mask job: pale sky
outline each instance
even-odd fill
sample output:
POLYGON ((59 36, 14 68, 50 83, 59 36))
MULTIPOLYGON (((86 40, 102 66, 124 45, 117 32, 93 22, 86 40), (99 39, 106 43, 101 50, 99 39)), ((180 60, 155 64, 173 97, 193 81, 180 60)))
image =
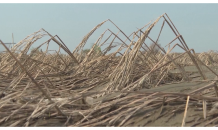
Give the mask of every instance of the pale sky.
MULTIPOLYGON (((66 4, 5 4, 1 3, 0 6, 0 38, 4 43, 12 42, 12 32, 14 35, 14 41, 17 43, 29 35, 43 28, 53 35, 58 35, 72 52, 81 41, 83 37, 97 25, 105 20, 110 19, 123 31, 128 35, 145 25, 152 20, 154 20, 162 14, 167 13, 179 31, 183 36, 189 48, 194 48, 196 52, 206 52, 210 50, 218 50, 218 4, 150 4, 146 3, 136 4, 72 4, 74 3, 66 4)), ((93 42, 94 43, 103 31, 108 28, 117 33, 117 29, 110 23, 106 23, 93 35, 87 43, 89 48, 93 42)), ((163 35, 160 39, 160 43, 163 47, 170 42, 175 37, 166 24, 164 25, 163 35)), ((152 31, 150 36, 156 38, 158 34, 152 34, 152 31)), ((157 26, 161 26, 163 20, 161 20, 157 26)), ((51 46, 51 49, 59 49, 55 46, 51 46)), ((0 45, 0 51, 4 48, 0 45)))

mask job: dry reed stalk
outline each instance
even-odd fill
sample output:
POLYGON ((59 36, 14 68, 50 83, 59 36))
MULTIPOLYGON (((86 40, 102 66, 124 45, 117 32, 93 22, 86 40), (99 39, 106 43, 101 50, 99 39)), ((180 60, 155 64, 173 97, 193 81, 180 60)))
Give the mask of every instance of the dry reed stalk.
POLYGON ((188 107, 189 99, 190 95, 189 97, 188 95, 186 105, 183 118, 182 125, 180 126, 184 127, 185 125, 185 121, 188 107))
MULTIPOLYGON (((40 86, 32 77, 23 66, 11 52, 7 47, 8 46, 4 46, 6 45, 0 40, 1 43, 10 54, 16 61, 22 69, 29 77, 32 81, 39 89, 49 100, 51 103, 53 102, 49 96, 47 94, 40 86)), ((61 111, 56 105, 54 106, 60 114, 64 115, 62 111, 61 113, 61 111)))
POLYGON ((207 107, 207 103, 204 99, 203 101, 203 115, 204 119, 206 119, 206 115, 207 107))
MULTIPOLYGON (((212 104, 218 101, 216 94, 216 79, 201 80, 197 79, 192 81, 193 73, 186 70, 186 66, 194 66, 198 69, 194 74, 199 73, 202 78, 205 72, 201 67, 202 66, 210 71, 207 71, 216 75, 216 69, 218 57, 217 52, 211 51, 204 53, 195 53, 193 49, 189 49, 183 38, 167 15, 168 14, 164 14, 159 17, 153 23, 149 23, 127 36, 113 21, 107 20, 99 24, 86 35, 81 42, 72 53, 64 43, 57 35, 53 36, 42 28, 40 30, 28 36, 17 44, 10 50, 0 54, 0 90, 3 91, 0 95, 0 125, 9 126, 48 126, 52 125, 65 126, 134 126, 138 123, 134 121, 147 120, 147 122, 141 122, 143 126, 150 125, 160 118, 165 119, 168 115, 171 118, 185 106, 183 123, 189 124, 189 122, 184 120, 187 114, 188 101, 190 109, 195 106, 197 110, 202 110, 203 104, 203 113, 205 118, 210 119, 209 124, 217 119, 210 113, 206 116, 206 108, 210 109, 212 104), (202 87, 196 87, 196 89, 188 88, 191 91, 185 92, 176 91, 174 92, 163 91, 158 87, 165 87, 168 85, 187 83, 187 81, 181 80, 190 78, 189 83, 202 82, 204 83, 213 81, 202 87), (116 33, 109 29, 105 30, 99 37, 86 55, 83 52, 83 48, 90 37, 100 27, 107 21, 113 24, 119 31, 116 33), (165 24, 168 24, 175 36, 167 45, 169 47, 167 52, 157 44, 165 24), (157 38, 153 40, 149 37, 150 32, 157 23, 162 18, 164 19, 157 38), (30 49, 36 41, 45 36, 49 36, 49 39, 41 44, 29 53, 30 49), (145 41, 146 39, 152 41, 161 52, 154 53, 154 47, 149 48, 145 41), (50 41, 54 41, 58 46, 58 50, 49 50, 50 41), (185 51, 183 53, 174 53, 170 52, 177 46, 185 51), (100 47, 107 46, 100 53, 96 53, 95 46, 100 47), (59 115, 57 111, 59 109, 66 115, 59 115), (174 68, 180 71, 178 74, 172 72, 174 68), (177 38, 181 42, 172 45, 177 38), (45 51, 39 51, 42 47, 46 47, 45 51), (115 51, 111 52, 114 47, 119 47, 115 51), (37 88, 35 81, 41 87, 37 88), (61 53, 62 48, 66 54, 61 53), (158 92, 153 91, 157 88, 158 92), (214 88, 215 92, 210 90, 214 88), (203 100, 203 103, 197 103, 203 100), (185 100, 186 96, 189 99, 185 100)), ((202 120, 198 120, 195 125, 202 123, 202 120)), ((198 118, 202 119, 201 114, 198 118)))

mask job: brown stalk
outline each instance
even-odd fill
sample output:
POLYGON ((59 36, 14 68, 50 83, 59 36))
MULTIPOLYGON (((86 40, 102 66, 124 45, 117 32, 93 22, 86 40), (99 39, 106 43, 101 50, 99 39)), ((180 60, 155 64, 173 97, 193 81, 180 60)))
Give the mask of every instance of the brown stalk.
MULTIPOLYGON (((4 43, 0 40, 1 43, 10 54, 19 65, 21 68, 28 76, 31 80, 36 86, 37 88, 38 86, 38 88, 43 94, 44 96, 45 94, 46 98, 48 98, 51 103, 53 103, 53 102, 46 92, 40 87, 40 86, 29 73, 28 71, 27 73, 27 71, 23 66, 11 52, 4 43)), ((64 115, 66 114, 62 114, 64 113, 58 108, 59 107, 55 105, 55 107, 60 114, 64 115)))
POLYGON ((188 95, 186 105, 185 109, 182 123, 181 127, 184 127, 185 125, 185 121, 187 113, 188 105, 189 101, 189 97, 188 95))

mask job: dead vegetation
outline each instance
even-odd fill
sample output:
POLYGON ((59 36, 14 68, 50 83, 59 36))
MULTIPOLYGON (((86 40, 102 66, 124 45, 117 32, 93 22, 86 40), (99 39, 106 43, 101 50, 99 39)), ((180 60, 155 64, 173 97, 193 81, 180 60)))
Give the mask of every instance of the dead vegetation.
MULTIPOLYGON (((109 19, 99 24, 85 36, 81 42, 72 53, 58 36, 53 36, 43 29, 28 36, 9 50, 1 40, 0 43, 6 48, 7 52, 0 54, 0 126, 150 126, 164 117, 164 123, 169 125, 180 126, 216 126, 218 121, 217 105, 218 97, 218 93, 216 81, 217 73, 216 69, 218 58, 218 53, 213 51, 205 53, 196 54, 193 49, 189 49, 183 38, 179 33, 170 19, 167 14, 163 14, 154 21, 139 29, 128 36, 121 30, 109 19), (92 34, 106 22, 110 22, 116 26, 119 32, 115 33, 108 29, 102 34, 90 50, 84 54, 84 47, 87 41, 92 34), (157 43, 161 34, 164 25, 170 27, 175 35, 175 39, 166 46, 169 46, 167 51, 157 43), (198 87, 185 87, 179 91, 161 91, 160 89, 167 85, 190 83, 197 83, 205 83, 205 85, 198 87), (151 39, 148 34, 160 19, 164 20, 157 39, 151 39), (51 37, 30 53, 28 53, 33 43, 45 36, 51 37), (106 49, 100 51, 96 51, 96 47, 100 47, 104 45, 110 37, 114 37, 106 49), (59 50, 51 52, 48 49, 51 40, 59 46, 59 50), (183 49, 185 53, 170 53, 177 46, 183 49), (107 30, 111 34, 103 43, 101 40, 107 30), (149 39, 154 43, 151 48, 145 43, 145 39, 149 39), (185 70, 188 65, 196 68, 195 72, 185 70), (208 78, 205 73, 206 72, 213 74, 214 79, 208 78), (111 53, 108 52, 117 45, 119 49, 111 53), (177 117, 179 118, 179 123, 169 123, 177 117), (45 51, 37 51, 43 46, 47 46, 45 51), (113 42, 116 38, 123 44, 117 44, 113 42), (170 44, 177 39, 181 42, 173 45, 170 44), (60 49, 64 50, 67 54, 60 54, 60 49), (120 32, 126 39, 119 38, 120 32), (188 111, 198 112, 194 115, 188 111), (126 44, 127 40, 131 44, 126 44), (190 91, 188 93, 185 88, 190 91)), ((173 89, 177 90, 176 85, 173 89)))

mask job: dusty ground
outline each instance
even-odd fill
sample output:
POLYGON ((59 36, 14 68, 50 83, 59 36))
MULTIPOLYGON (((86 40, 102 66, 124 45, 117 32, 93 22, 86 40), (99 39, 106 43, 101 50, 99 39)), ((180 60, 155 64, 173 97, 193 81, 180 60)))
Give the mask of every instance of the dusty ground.
MULTIPOLYGON (((137 114, 129 119, 125 124, 127 126, 161 126, 181 126, 185 108, 186 104, 186 100, 182 101, 180 101, 172 103, 168 103, 163 106, 153 107, 149 109, 146 108, 139 110, 137 114)), ((204 73, 207 78, 206 82, 202 80, 199 73, 195 66, 186 66, 184 71, 192 73, 188 76, 193 80, 189 81, 183 81, 179 82, 160 85, 155 88, 147 89, 143 89, 137 92, 174 92, 187 94, 197 89, 209 84, 215 77, 215 75, 209 71, 204 67, 203 66, 204 73)), ((206 124, 213 117, 211 117, 204 119, 203 117, 202 102, 199 102, 199 104, 191 103, 189 105, 187 113, 186 122, 185 126, 206 126, 204 125, 211 126, 216 126, 218 122, 210 124, 206 124)), ((213 89, 208 89, 204 90, 205 94, 203 95, 208 95, 215 94, 215 91, 209 91, 214 89, 212 88, 213 89)), ((114 93, 109 96, 107 96, 107 98, 113 98, 117 95, 122 94, 119 92, 115 93, 114 93)), ((210 102, 208 102, 207 113, 211 110, 212 106, 210 102)), ((218 67, 209 66, 217 73, 218 73, 218 67)), ((179 73, 178 69, 170 71, 173 73, 179 73)), ((95 99, 95 101, 99 101, 106 97, 103 97, 105 96, 102 97, 97 99, 95 99)), ((216 114, 213 115, 216 116, 216 114)), ((124 116, 123 119, 125 118, 124 116)))
MULTIPOLYGON (((178 102, 179 105, 168 104, 163 107, 163 110, 157 119, 154 119, 157 114, 159 114, 160 108, 156 108, 154 112, 154 115, 147 118, 140 118, 140 115, 142 115, 145 113, 142 113, 134 117, 130 120, 128 122, 132 122, 132 124, 130 123, 129 126, 181 126, 185 108, 185 103, 179 102, 181 103, 178 102), (172 112, 175 111, 176 109, 176 112, 172 112)), ((209 81, 207 82, 197 81, 201 79, 200 75, 197 70, 195 66, 186 66, 185 68, 186 72, 192 72, 192 74, 188 77, 193 77, 191 82, 184 82, 166 85, 162 85, 155 88, 141 90, 141 91, 148 92, 174 92, 185 93, 187 94, 210 83, 209 81)), ((210 118, 204 119, 203 118, 203 110, 196 107, 199 104, 191 104, 188 108, 186 120, 186 125, 184 126, 204 126, 210 118), (197 121, 202 121, 203 123, 198 124, 197 121)), ((209 71, 204 67, 203 66, 204 73, 208 80, 213 80, 215 77, 215 75, 209 71)), ((213 67, 209 66, 217 73, 218 73, 218 67, 213 67)), ((212 126, 217 125, 218 121, 217 119, 217 122, 213 124, 208 125, 208 126, 212 126)), ((177 70, 176 70, 171 71, 175 73, 180 72, 177 70)), ((207 112, 209 112, 211 108, 211 106, 209 106, 207 112)))

